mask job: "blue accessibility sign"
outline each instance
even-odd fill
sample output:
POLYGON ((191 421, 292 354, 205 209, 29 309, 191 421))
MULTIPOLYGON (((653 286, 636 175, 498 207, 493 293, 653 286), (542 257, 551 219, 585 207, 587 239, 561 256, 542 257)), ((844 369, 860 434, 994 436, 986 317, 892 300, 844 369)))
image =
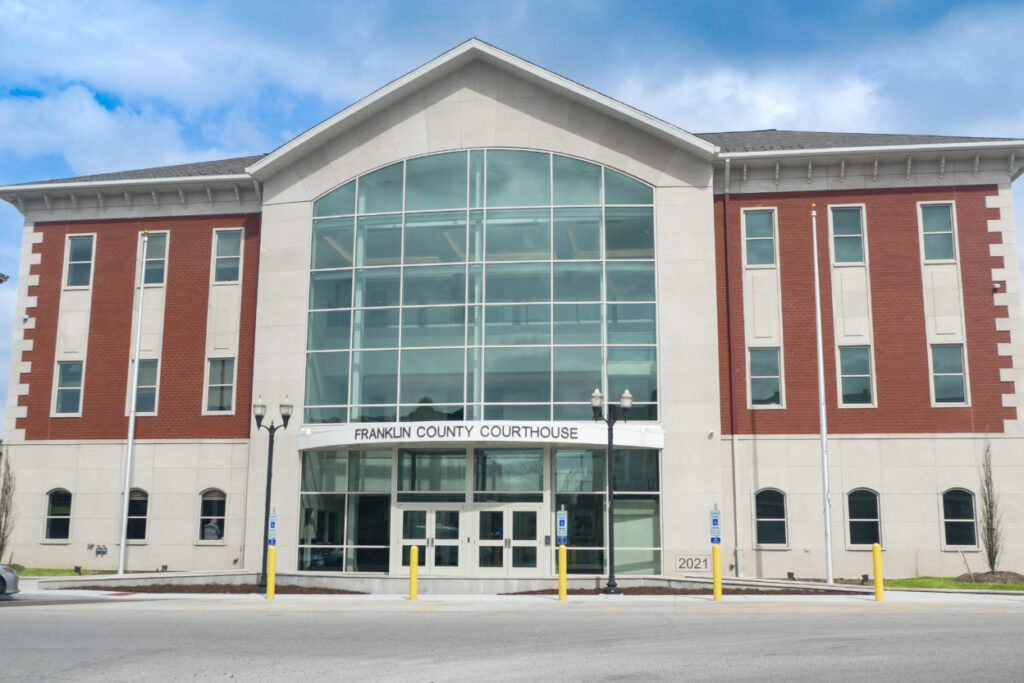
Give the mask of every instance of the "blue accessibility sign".
POLYGON ((721 542, 721 538, 719 537, 712 537, 711 539, 711 543, 714 544, 720 544, 721 542))
POLYGON ((276 539, 272 538, 268 540, 268 545, 271 546, 276 546, 276 539))

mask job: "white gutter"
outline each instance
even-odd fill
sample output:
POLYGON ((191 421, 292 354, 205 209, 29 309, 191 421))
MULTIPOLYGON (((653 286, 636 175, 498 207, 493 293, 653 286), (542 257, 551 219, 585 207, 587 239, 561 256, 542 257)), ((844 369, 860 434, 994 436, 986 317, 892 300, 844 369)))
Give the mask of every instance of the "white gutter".
POLYGON ((879 155, 919 152, 950 152, 961 151, 966 152, 986 150, 1008 150, 1024 148, 1024 140, 1011 140, 1009 141, 994 141, 986 142, 891 145, 781 150, 774 150, 739 152, 721 152, 718 156, 718 160, 747 160, 783 157, 810 157, 856 155, 879 155))
POLYGON ((46 192, 68 191, 107 188, 136 187, 154 185, 170 185, 216 183, 252 183, 252 177, 247 174, 234 174, 215 176, 193 176, 92 181, 36 183, 4 186, 0 186, 0 194, 10 193, 33 192, 37 191, 46 192))

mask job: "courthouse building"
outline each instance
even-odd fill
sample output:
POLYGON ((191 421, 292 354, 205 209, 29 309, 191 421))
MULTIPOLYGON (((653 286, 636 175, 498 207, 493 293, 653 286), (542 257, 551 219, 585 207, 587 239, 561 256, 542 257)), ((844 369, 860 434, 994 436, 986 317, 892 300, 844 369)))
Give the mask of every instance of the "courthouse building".
POLYGON ((710 572, 709 510, 720 508, 726 576, 824 576, 826 563, 814 265, 819 266, 832 550, 837 577, 869 573, 871 543, 884 547, 887 575, 951 574, 984 569, 978 467, 989 452, 1002 511, 1006 569, 1024 567, 1024 342, 1011 190, 1024 162, 1024 140, 763 130, 696 135, 474 39, 378 90, 267 155, 0 187, 25 218, 5 444, 17 477, 14 560, 31 566, 117 567, 128 445, 132 444, 125 558, 128 570, 260 569, 269 435, 256 427, 251 405, 261 396, 275 425, 286 397, 295 410, 274 441, 272 506, 277 516, 278 571, 316 576, 407 576, 410 547, 421 547, 422 577, 554 578, 555 510, 567 510, 570 573, 601 577, 608 571, 607 425, 593 420, 590 397, 597 387, 615 415, 614 509, 615 568, 619 576, 679 577, 710 572), (135 362, 137 419, 129 432, 135 362), (628 387, 634 403, 625 416, 618 399, 628 387))

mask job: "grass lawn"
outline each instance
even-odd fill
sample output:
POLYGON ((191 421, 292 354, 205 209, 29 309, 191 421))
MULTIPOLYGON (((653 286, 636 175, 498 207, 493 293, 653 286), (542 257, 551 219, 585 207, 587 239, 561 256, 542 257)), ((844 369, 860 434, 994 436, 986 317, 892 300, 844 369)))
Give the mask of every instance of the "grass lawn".
MULTIPOLYGON (((43 568, 29 567, 18 571, 19 576, 24 577, 53 577, 74 576, 76 572, 71 568, 43 568)), ((82 575, 88 575, 110 573, 109 571, 82 569, 82 575)))
POLYGON ((914 578, 884 580, 885 587, 902 588, 966 589, 993 590, 1024 591, 1024 584, 1016 583, 1004 584, 998 583, 966 582, 958 581, 953 578, 945 577, 918 577, 914 578))

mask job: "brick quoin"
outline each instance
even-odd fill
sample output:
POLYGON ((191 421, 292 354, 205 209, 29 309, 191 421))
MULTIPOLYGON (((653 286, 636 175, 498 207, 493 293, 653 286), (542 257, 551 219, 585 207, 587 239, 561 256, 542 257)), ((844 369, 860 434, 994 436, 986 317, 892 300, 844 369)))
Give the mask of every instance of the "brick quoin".
POLYGON ((999 210, 986 208, 985 197, 997 195, 996 186, 984 186, 736 195, 729 198, 728 255, 724 230, 725 197, 715 196, 716 261, 718 284, 721 414, 724 433, 751 434, 811 434, 819 431, 811 220, 811 203, 818 204, 818 240, 828 429, 830 433, 1002 433, 1004 420, 1016 418, 1016 409, 1002 406, 1002 395, 1013 393, 1014 383, 1000 381, 999 369, 1011 367, 1011 358, 998 355, 997 344, 1009 342, 1009 332, 997 331, 995 319, 1008 317, 1006 307, 993 304, 992 268, 1003 268, 1003 258, 990 256, 990 245, 1001 243, 1000 233, 988 232, 987 220, 999 218, 999 210), (917 207, 919 201, 955 201, 965 321, 971 407, 931 407, 917 207), (828 204, 864 203, 871 293, 876 408, 838 408, 828 230, 828 204), (778 244, 782 303, 785 409, 753 410, 747 409, 740 213, 746 207, 776 207, 778 211, 778 244), (728 261, 728 297, 726 282, 726 257, 728 261))
POLYGON ((39 274, 39 286, 29 287, 28 295, 38 297, 36 306, 26 312, 37 321, 34 329, 26 330, 25 337, 33 341, 33 350, 23 353, 23 360, 32 362, 32 373, 23 373, 19 381, 29 385, 29 394, 19 397, 19 405, 27 407, 27 416, 16 420, 16 427, 25 430, 25 440, 72 439, 123 439, 127 437, 126 399, 130 380, 129 363, 134 290, 137 280, 135 257, 139 234, 144 230, 169 232, 169 249, 166 270, 166 300, 157 415, 137 418, 136 435, 140 439, 248 438, 249 432, 256 298, 259 261, 260 217, 257 213, 220 216, 36 223, 35 230, 44 237, 32 250, 42 256, 39 264, 30 267, 30 274, 39 274), (233 227, 244 227, 242 290, 235 415, 203 416, 206 331, 213 230, 233 227), (89 335, 81 417, 50 417, 59 303, 63 280, 64 251, 67 234, 96 233, 89 335))

